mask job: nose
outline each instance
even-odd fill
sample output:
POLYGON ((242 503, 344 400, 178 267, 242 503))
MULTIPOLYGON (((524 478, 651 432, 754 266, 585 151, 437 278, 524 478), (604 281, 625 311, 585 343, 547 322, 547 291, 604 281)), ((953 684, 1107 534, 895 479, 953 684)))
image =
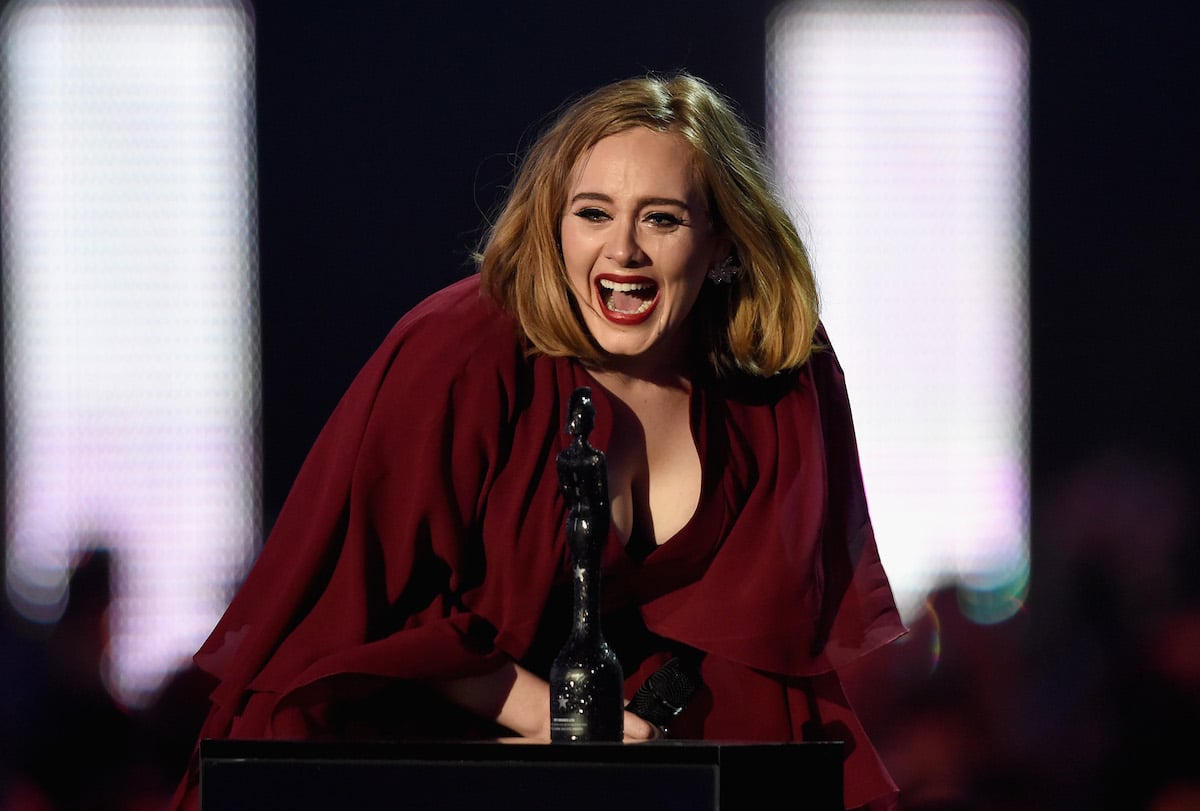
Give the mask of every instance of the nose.
POLYGON ((604 256, 620 266, 635 266, 640 264, 646 259, 637 238, 636 222, 628 225, 614 225, 609 235, 604 256))

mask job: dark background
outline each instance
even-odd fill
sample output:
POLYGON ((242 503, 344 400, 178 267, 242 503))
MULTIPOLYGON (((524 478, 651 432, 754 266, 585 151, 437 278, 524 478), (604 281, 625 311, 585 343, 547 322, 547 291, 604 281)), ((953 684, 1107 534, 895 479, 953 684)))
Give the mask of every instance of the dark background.
MULTIPOLYGON (((307 447, 350 378, 394 321, 421 297, 465 272, 482 223, 511 174, 512 157, 563 100, 606 81, 652 70, 690 69, 734 97, 752 124, 765 125, 764 41, 771 2, 607 3, 326 3, 269 1, 256 4, 258 142, 266 511, 269 517, 278 507, 307 447)), ((1088 4, 1056 1, 1014 5, 1027 22, 1032 45, 1031 151, 1032 463, 1035 479, 1043 480, 1107 444, 1129 444, 1172 455, 1194 469, 1200 456, 1200 433, 1190 425, 1199 405, 1192 352, 1200 345, 1200 321, 1191 312, 1200 290, 1198 59, 1199 14, 1185 3, 1132 7, 1110 0, 1088 4)))
POLYGON ((689 69, 722 87, 760 127, 764 116, 765 22, 771 4, 754 0, 743 3, 642 4, 499 3, 433 4, 349 3, 330 12, 328 4, 257 3, 258 65, 257 89, 263 340, 265 506, 268 516, 278 508, 304 452, 350 378, 396 319, 420 298, 470 270, 469 257, 501 187, 511 179, 514 156, 565 99, 600 84, 651 70, 689 69))

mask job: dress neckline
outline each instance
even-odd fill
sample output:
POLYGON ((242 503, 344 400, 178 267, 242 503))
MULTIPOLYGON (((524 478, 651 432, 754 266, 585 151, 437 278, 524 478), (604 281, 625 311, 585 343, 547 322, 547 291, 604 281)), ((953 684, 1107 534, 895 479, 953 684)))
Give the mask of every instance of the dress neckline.
MULTIPOLYGON (((689 399, 689 421, 701 468, 701 492, 695 509, 686 523, 662 544, 632 538, 625 544, 614 526, 610 525, 603 556, 603 566, 621 569, 636 568, 661 578, 660 566, 668 565, 681 576, 687 577, 686 572, 703 566, 720 542, 729 517, 727 446, 722 400, 701 371, 694 380, 689 399)), ((567 373, 561 378, 567 383, 562 393, 565 402, 575 387, 589 386, 597 406, 590 443, 605 453, 610 444, 613 428, 613 396, 576 358, 556 358, 567 373)))

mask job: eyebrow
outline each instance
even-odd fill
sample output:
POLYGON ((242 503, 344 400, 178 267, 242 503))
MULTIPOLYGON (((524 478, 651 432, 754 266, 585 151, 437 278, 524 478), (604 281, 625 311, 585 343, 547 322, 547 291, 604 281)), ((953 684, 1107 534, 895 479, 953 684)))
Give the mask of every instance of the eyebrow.
MULTIPOLYGON (((683 201, 675 198, 663 197, 651 197, 638 200, 638 208, 650 205, 668 205, 678 207, 686 211, 690 210, 688 205, 683 201)), ((605 194, 594 192, 583 192, 576 195, 569 201, 573 204, 583 201, 596 201, 610 203, 614 202, 612 198, 605 194)))

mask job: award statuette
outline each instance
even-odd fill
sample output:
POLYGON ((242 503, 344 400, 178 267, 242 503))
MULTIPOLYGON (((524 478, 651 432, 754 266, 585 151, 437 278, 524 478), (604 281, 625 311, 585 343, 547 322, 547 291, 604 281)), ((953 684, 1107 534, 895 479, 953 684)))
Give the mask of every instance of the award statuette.
POLYGON ((588 443, 595 415, 590 388, 581 386, 572 393, 565 431, 573 437, 569 446, 556 457, 560 488, 567 504, 566 535, 573 562, 573 620, 570 635, 550 668, 551 742, 621 741, 623 737, 624 678, 620 663, 602 636, 600 612, 600 561, 610 522, 605 455, 588 443))

